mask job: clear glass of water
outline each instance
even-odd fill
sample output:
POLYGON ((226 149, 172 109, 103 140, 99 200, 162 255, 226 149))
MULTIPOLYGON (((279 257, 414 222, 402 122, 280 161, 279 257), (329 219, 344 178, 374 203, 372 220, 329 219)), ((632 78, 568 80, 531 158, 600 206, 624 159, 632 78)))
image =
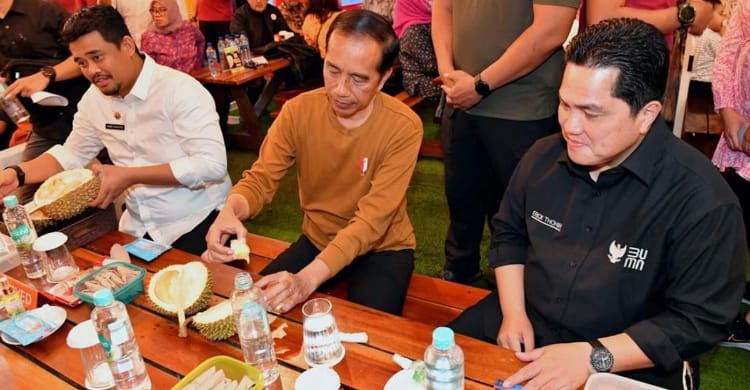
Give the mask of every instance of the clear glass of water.
POLYGON ((337 327, 332 310, 332 303, 327 299, 321 298, 317 298, 309 301, 303 305, 302 310, 304 316, 303 327, 303 345, 304 359, 309 365, 314 367, 319 366, 332 367, 341 361, 344 357, 345 351, 340 339, 337 327))

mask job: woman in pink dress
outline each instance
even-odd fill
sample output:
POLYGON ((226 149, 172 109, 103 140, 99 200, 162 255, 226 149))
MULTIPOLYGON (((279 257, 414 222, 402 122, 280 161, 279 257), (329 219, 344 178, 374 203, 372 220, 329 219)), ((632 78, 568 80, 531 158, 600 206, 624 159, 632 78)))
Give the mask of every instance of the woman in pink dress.
POLYGON ((141 39, 141 50, 153 58, 157 63, 188 73, 202 67, 203 61, 203 53, 205 46, 205 40, 198 28, 188 21, 182 19, 176 0, 152 0, 150 7, 150 11, 153 21, 152 27, 144 33, 141 39))
MULTIPOLYGON (((746 131, 750 122, 750 1, 739 1, 735 13, 731 18, 721 42, 721 46, 715 60, 712 78, 712 86, 715 108, 719 111, 724 123, 724 130, 711 161, 724 173, 725 177, 739 199, 742 208, 749 245, 750 243, 750 192, 750 132, 746 131)), ((740 315, 733 326, 731 339, 721 345, 745 348, 750 344, 750 312, 743 319, 740 315)), ((750 299, 750 285, 746 290, 745 299, 750 299)))

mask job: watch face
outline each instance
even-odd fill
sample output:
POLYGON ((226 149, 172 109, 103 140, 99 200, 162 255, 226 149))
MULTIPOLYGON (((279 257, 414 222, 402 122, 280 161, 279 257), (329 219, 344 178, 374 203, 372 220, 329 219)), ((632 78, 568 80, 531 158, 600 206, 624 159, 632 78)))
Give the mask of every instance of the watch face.
POLYGON ((693 23, 694 20, 696 15, 695 9, 688 3, 684 3, 686 4, 680 7, 679 18, 682 23, 686 23, 688 24, 693 23))
POLYGON ((594 368, 597 372, 610 372, 613 365, 613 357, 611 353, 607 350, 603 348, 596 348, 592 351, 591 358, 591 363, 594 368))

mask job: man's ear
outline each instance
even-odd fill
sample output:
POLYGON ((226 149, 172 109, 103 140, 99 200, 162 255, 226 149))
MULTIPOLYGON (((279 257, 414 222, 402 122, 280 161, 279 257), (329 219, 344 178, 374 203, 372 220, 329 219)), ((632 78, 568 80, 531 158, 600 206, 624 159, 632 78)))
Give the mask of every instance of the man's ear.
POLYGON ((122 38, 122 40, 120 44, 120 50, 124 50, 127 54, 132 55, 136 53, 136 45, 134 40, 131 36, 127 35, 122 38))
POLYGON ((646 134, 649 130, 654 122, 658 117, 661 112, 662 108, 662 103, 656 100, 652 100, 645 104, 637 114, 638 118, 638 129, 641 134, 646 134))
POLYGON ((380 90, 382 90, 383 87, 386 82, 391 76, 393 72, 393 68, 391 66, 381 77, 380 84, 378 88, 380 90))

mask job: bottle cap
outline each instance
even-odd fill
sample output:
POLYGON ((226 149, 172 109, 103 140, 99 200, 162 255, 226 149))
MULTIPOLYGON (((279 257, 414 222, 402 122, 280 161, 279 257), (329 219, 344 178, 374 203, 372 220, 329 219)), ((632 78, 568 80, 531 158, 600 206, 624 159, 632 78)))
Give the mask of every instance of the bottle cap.
POLYGON ((93 301, 95 306, 105 306, 111 304, 114 299, 111 289, 105 288, 96 291, 93 296, 93 301))
POLYGON ((245 290, 251 288, 253 284, 253 281, 248 272, 239 272, 235 277, 234 281, 235 289, 241 290, 245 290))
POLYGON ((4 196, 3 201, 5 207, 10 208, 17 206, 18 202, 17 197, 14 195, 9 195, 5 197, 4 196))
POLYGON ((444 327, 437 327, 433 332, 433 346, 438 349, 447 349, 451 348, 454 344, 454 332, 450 328, 444 327))

